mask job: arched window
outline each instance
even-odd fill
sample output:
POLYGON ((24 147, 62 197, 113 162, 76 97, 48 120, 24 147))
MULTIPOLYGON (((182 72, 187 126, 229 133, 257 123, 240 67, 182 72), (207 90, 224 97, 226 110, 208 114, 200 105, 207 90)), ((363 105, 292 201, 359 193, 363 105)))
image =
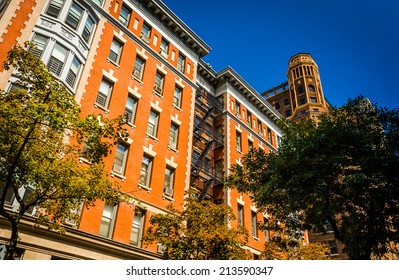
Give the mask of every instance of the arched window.
POLYGON ((308 85, 308 91, 311 92, 315 92, 315 87, 312 85, 308 85))
POLYGON ((298 91, 298 95, 300 95, 304 93, 304 89, 303 86, 298 86, 297 91, 298 91))
POLYGON ((281 103, 277 102, 275 104, 275 109, 278 110, 280 109, 280 104, 281 103))

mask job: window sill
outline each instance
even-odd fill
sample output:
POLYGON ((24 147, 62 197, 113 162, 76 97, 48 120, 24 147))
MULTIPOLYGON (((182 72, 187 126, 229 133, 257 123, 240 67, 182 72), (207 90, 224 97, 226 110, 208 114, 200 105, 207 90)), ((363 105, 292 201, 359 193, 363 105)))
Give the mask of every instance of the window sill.
POLYGON ((117 69, 120 69, 120 65, 116 62, 108 58, 107 57, 107 62, 113 64, 115 66, 116 66, 117 69))
POLYGON ((139 183, 138 186, 139 190, 140 189, 148 190, 147 191, 149 194, 151 192, 151 188, 142 184, 139 183))
POLYGON ((168 196, 164 194, 162 196, 163 200, 168 200, 172 202, 173 203, 174 202, 174 198, 170 196, 168 196))
POLYGON ((168 145, 168 150, 171 150, 175 152, 177 156, 179 153, 179 151, 175 148, 171 147, 173 146, 168 145))
POLYGON ((136 129, 136 127, 133 123, 129 122, 127 122, 125 121, 124 123, 129 126, 134 130, 136 129))
POLYGON ((163 94, 158 92, 154 90, 153 91, 152 90, 153 94, 161 98, 162 101, 164 98, 164 96, 162 95, 163 94))
POLYGON ((178 107, 174 104, 171 106, 176 109, 181 112, 182 112, 182 109, 178 107))
POLYGON ((111 171, 111 177, 116 177, 122 180, 122 182, 125 182, 126 178, 126 177, 120 174, 113 171, 111 171))
POLYGON ((252 239, 255 241, 259 242, 260 240, 258 237, 252 236, 252 239))
POLYGON ((140 79, 136 77, 133 75, 131 76, 132 80, 135 80, 140 83, 141 86, 145 83, 140 79))
POLYGON ((149 138, 153 139, 156 143, 158 142, 158 138, 154 136, 147 133, 146 132, 146 137, 149 138))
POLYGON ((91 161, 90 161, 87 159, 83 157, 79 157, 78 161, 79 159, 79 163, 85 163, 91 165, 91 161))
POLYGON ((243 152, 241 150, 237 150, 236 148, 236 152, 237 152, 242 155, 243 155, 243 152))
POLYGON ((94 107, 102 110, 106 113, 104 114, 108 114, 110 111, 106 108, 96 103, 95 102, 94 107))

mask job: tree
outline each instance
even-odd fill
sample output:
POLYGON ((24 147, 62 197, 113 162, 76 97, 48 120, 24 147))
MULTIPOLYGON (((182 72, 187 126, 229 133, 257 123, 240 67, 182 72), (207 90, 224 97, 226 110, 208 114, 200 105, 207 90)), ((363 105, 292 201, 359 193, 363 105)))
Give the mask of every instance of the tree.
MULTIPOLYGON (((37 223, 45 225, 52 229, 62 230, 61 224, 66 219, 76 219, 76 211, 84 201, 86 207, 92 206, 97 199, 118 203, 123 197, 117 188, 108 178, 104 171, 102 159, 106 156, 118 137, 126 135, 121 126, 121 119, 109 120, 97 116, 91 115, 84 118, 79 116, 79 107, 71 93, 48 71, 46 66, 34 55, 21 46, 15 46, 8 54, 8 58, 3 65, 6 70, 13 69, 18 78, 13 90, 0 92, 0 159, 0 215, 10 223, 12 231, 9 241, 6 258, 13 259, 19 238, 18 229, 21 219, 29 210, 36 209, 37 223), (6 210, 6 198, 14 198, 20 207, 15 211, 6 210), (92 163, 84 165, 78 162, 78 157, 84 157, 92 163), (81 144, 84 140, 86 146, 85 153, 82 154, 81 144)), ((26 44, 26 48, 34 48, 33 45, 26 44)))
POLYGON ((261 224, 260 227, 266 230, 271 230, 273 234, 270 235, 269 239, 266 243, 263 251, 260 257, 263 259, 274 260, 323 260, 330 259, 329 254, 329 249, 326 244, 318 243, 306 244, 304 238, 300 216, 299 214, 294 214, 290 213, 284 221, 278 220, 273 217, 269 217, 267 223, 261 224))
POLYGON ((377 107, 361 96, 349 101, 342 107, 320 116, 319 121, 309 119, 296 124, 287 122, 282 125, 284 136, 277 152, 267 154, 261 150, 257 150, 244 157, 242 166, 236 165, 232 167, 232 174, 226 179, 226 184, 243 192, 252 192, 255 201, 277 220, 283 220, 292 213, 300 213, 302 228, 324 233, 326 222, 330 223, 334 231, 335 238, 345 244, 345 250, 351 259, 361 259, 380 258, 387 253, 398 254, 399 202, 399 109, 392 110, 377 107))
POLYGON ((243 228, 234 229, 228 227, 227 223, 235 219, 231 208, 226 205, 217 205, 209 201, 199 201, 190 194, 186 201, 184 210, 180 211, 176 209, 173 205, 169 207, 170 214, 158 214, 150 218, 151 225, 144 235, 143 240, 146 244, 157 242, 164 247, 163 258, 171 260, 235 260, 246 259, 250 256, 243 247, 246 243, 248 238, 246 230, 243 228))

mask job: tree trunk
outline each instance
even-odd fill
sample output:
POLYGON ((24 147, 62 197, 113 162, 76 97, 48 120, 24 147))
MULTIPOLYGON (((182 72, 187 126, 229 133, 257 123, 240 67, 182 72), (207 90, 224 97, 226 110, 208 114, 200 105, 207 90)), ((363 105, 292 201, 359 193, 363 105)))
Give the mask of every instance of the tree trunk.
POLYGON ((11 230, 12 230, 10 239, 8 241, 9 244, 8 244, 6 253, 5 258, 7 260, 14 260, 16 255, 17 247, 19 236, 18 232, 19 230, 19 221, 18 220, 13 218, 14 217, 10 217, 8 220, 10 221, 11 225, 11 230))

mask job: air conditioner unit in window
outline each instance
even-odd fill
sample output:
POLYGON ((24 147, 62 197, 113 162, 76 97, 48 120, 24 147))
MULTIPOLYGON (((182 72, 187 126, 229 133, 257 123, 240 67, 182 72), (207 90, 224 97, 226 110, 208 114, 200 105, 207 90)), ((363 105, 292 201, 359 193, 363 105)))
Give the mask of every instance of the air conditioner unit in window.
POLYGON ((113 171, 117 173, 122 174, 123 169, 122 166, 115 164, 114 163, 112 170, 113 171))
POLYGON ((161 244, 157 244, 157 251, 158 253, 162 253, 166 250, 166 246, 165 246, 161 244))
POLYGON ((141 35, 141 39, 146 43, 149 44, 150 42, 150 38, 146 35, 142 33, 141 35))
POLYGON ((162 56, 166 59, 168 59, 168 53, 164 50, 161 49, 160 52, 161 56, 162 56))
POLYGON ((146 176, 143 174, 140 175, 139 183, 143 185, 146 185, 146 176))
POLYGON ((162 94, 162 88, 158 85, 154 85, 154 91, 155 91, 160 94, 162 94))
POLYGON ((141 79, 141 72, 139 70, 135 69, 133 73, 133 76, 138 79, 141 79))
POLYGON ((164 190, 164 194, 170 197, 174 196, 173 195, 173 188, 165 188, 164 190))

